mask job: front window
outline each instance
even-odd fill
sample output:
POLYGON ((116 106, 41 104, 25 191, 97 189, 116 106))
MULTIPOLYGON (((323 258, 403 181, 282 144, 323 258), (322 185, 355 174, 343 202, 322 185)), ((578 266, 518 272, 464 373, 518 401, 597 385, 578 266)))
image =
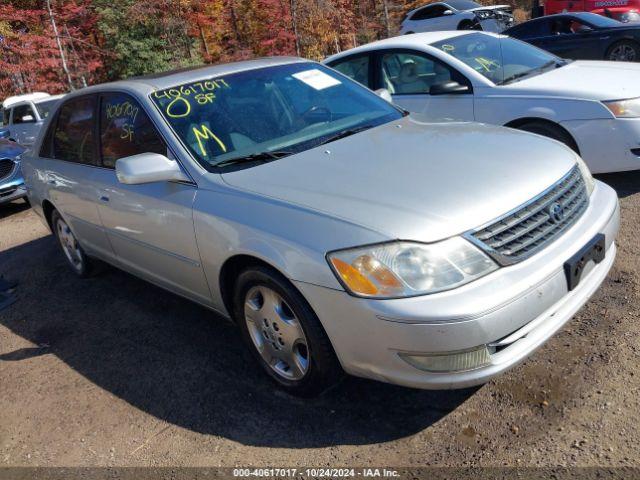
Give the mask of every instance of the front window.
POLYGON ((520 80, 524 78, 543 73, 549 70, 565 65, 566 61, 526 43, 507 37, 499 37, 478 33, 473 33, 452 38, 432 44, 435 47, 463 62, 496 84, 505 84, 520 80))
POLYGON ((36 109, 37 109, 41 119, 44 119, 48 117, 52 110, 57 104, 59 100, 57 99, 55 100, 51 100, 35 103, 36 109))
POLYGON ((303 62, 239 72, 185 84, 154 92, 151 97, 168 123, 197 160, 206 167, 221 167, 237 160, 264 160, 264 156, 279 157, 303 151, 340 137, 398 119, 403 115, 400 111, 370 91, 318 64, 303 62))

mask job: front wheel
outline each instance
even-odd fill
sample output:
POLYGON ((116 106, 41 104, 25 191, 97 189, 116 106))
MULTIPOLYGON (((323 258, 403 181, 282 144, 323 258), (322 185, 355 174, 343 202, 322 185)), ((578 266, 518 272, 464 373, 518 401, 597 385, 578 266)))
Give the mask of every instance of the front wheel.
POLYGON ((292 394, 305 397, 316 395, 337 383, 342 375, 342 371, 329 340, 317 317, 301 294, 284 278, 276 272, 264 267, 254 267, 243 272, 237 279, 234 298, 234 314, 245 342, 264 371, 282 388, 292 394))
POLYGON ((51 225, 59 245, 68 263, 76 274, 83 278, 90 276, 93 268, 93 264, 80 245, 75 236, 66 222, 62 217, 57 210, 53 210, 51 217, 51 225))
POLYGON ((637 43, 626 40, 618 42, 610 47, 606 55, 606 60, 615 61, 635 62, 640 60, 640 47, 637 43))
POLYGON ((557 127, 552 124, 549 124, 545 122, 532 121, 524 124, 517 127, 517 129, 536 134, 547 137, 565 144, 566 145, 577 153, 579 153, 578 147, 573 138, 565 131, 561 127, 557 127))

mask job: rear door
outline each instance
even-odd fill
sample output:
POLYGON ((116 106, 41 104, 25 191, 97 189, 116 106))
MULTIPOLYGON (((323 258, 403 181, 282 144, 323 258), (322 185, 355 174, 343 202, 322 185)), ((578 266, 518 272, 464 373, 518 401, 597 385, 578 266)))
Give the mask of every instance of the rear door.
POLYGON ((96 95, 86 95, 71 99, 64 103, 51 123, 42 144, 40 156, 46 164, 44 176, 47 190, 47 196, 61 214, 87 252, 108 258, 113 254, 99 216, 96 201, 99 189, 95 181, 95 174, 97 170, 97 143, 94 130, 96 103, 96 95))
POLYGON ((124 92, 101 93, 99 101, 99 144, 100 168, 97 174, 100 191, 96 197, 102 221, 118 261, 144 278, 184 294, 199 301, 210 302, 210 294, 200 261, 195 236, 192 207, 197 191, 196 184, 185 182, 160 182, 136 185, 121 184, 117 179, 114 166, 120 158, 149 152, 172 156, 158 131, 138 101, 124 92))
POLYGON ((421 113, 427 116, 431 121, 474 121, 474 104, 472 86, 468 79, 461 74, 444 63, 425 53, 413 50, 401 49, 388 49, 376 51, 375 68, 375 88, 387 88, 391 93, 394 103, 409 111, 421 113), (441 95, 434 96, 429 94, 431 86, 444 83, 455 81, 469 87, 468 93, 441 95))

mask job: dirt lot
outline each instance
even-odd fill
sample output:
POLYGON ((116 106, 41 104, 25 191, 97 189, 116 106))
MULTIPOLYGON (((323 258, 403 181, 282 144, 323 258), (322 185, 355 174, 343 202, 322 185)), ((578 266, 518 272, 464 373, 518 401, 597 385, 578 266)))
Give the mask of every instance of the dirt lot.
POLYGON ((600 177, 619 191, 623 219, 617 263, 602 288, 565 329, 521 367, 478 389, 449 392, 415 391, 352 378, 324 397, 306 403, 273 390, 244 351, 235 329, 204 309, 112 268, 90 280, 78 280, 67 268, 52 239, 33 212, 18 203, 0 209, 0 273, 18 281, 17 302, 0 313, 0 466, 126 466, 130 465, 213 466, 325 466, 512 465, 615 466, 639 464, 640 438, 640 358, 639 277, 640 173, 600 177))

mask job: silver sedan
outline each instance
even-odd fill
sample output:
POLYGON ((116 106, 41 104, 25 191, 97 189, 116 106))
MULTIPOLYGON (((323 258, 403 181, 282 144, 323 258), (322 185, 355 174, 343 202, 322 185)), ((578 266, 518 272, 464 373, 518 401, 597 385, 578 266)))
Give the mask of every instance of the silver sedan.
POLYGON ((201 304, 236 322, 260 366, 283 388, 294 394, 313 395, 337 382, 344 373, 420 388, 456 388, 483 383, 523 360, 564 325, 597 289, 614 262, 619 215, 616 193, 593 178, 579 157, 564 145, 536 135, 472 123, 432 124, 398 109, 346 77, 319 64, 295 58, 281 58, 222 65, 90 87, 68 95, 50 118, 24 168, 29 197, 35 210, 54 233, 69 264, 79 276, 89 276, 97 258, 201 304))

